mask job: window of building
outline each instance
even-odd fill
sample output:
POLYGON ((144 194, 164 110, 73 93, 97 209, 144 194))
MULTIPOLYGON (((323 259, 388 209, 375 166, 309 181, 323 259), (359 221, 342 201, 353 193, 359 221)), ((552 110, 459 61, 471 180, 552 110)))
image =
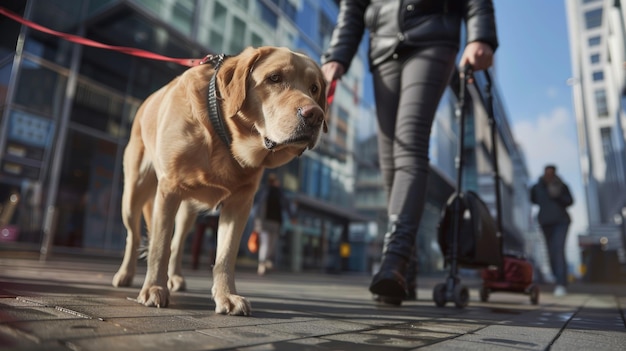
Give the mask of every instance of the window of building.
POLYGON ((224 44, 224 38, 223 33, 215 30, 211 30, 209 38, 210 47, 217 52, 221 52, 225 50, 223 50, 224 44))
POLYGON ((119 203, 120 195, 112 192, 113 184, 120 181, 112 174, 118 151, 118 145, 77 131, 70 130, 67 137, 66 145, 66 153, 61 170, 57 206, 59 213, 54 244, 59 246, 107 249, 119 249, 124 247, 124 236, 117 235, 120 221, 119 206, 109 206, 110 202, 119 203), (106 224, 117 223, 111 227, 106 224))
POLYGON ((71 43, 69 42, 53 36, 44 34, 33 30, 26 38, 24 46, 24 51, 33 54, 34 56, 42 58, 59 65, 68 68, 70 67, 72 50, 71 49, 71 43))
POLYGON ((242 20, 240 18, 234 17, 233 22, 231 33, 232 35, 230 39, 230 52, 235 53, 241 52, 245 48, 246 27, 246 23, 242 20))
MULTIPOLYGON (((9 60, 0 61, 0 107, 2 106, 5 105, 7 93, 8 93, 8 89, 13 62, 13 58, 7 59, 9 60)), ((3 109, 0 108, 0 115, 3 109)), ((0 119, 1 122, 1 116, 0 119)))
POLYGON ((319 194, 319 198, 323 200, 329 200, 331 195, 331 170, 329 166, 321 164, 321 168, 320 177, 319 194))
POLYGON ((251 45, 254 47, 259 47, 264 45, 264 43, 263 38, 256 34, 257 33, 252 33, 251 36, 251 45))
POLYGON ((304 179, 301 185, 301 190, 306 194, 313 197, 318 197, 320 192, 320 182, 321 164, 319 161, 308 158, 307 157, 303 163, 303 173, 304 179))
POLYGON ((617 160, 616 160, 619 156, 617 155, 618 151, 613 145, 613 131, 611 127, 604 127, 600 129, 600 133, 604 159, 606 166, 605 184, 608 185, 610 190, 610 184, 615 184, 618 180, 620 178, 619 174, 622 174, 623 168, 618 166, 617 160))
POLYGON ((278 25, 278 15, 268 6, 261 0, 257 0, 257 6, 258 4, 260 10, 261 18, 264 22, 272 28, 276 29, 278 25))
POLYGON ((98 86, 88 81, 80 80, 77 85, 71 119, 72 121, 91 128, 105 132, 114 137, 126 136, 128 132, 123 119, 125 102, 122 97, 103 87, 98 86))
POLYGON ((284 0, 283 1, 283 6, 281 7, 284 12, 288 18, 295 22, 296 20, 297 9, 290 1, 284 0))
POLYGON ((165 1, 163 0, 138 0, 142 5, 156 13, 159 18, 169 23, 186 35, 190 35, 193 21, 193 16, 195 9, 195 0, 189 0, 165 1))
POLYGON ((585 13, 585 17, 586 29, 590 29, 600 27, 602 23, 602 12, 603 12, 602 8, 592 10, 588 11, 585 13))
POLYGON ((602 81, 604 80, 604 76, 603 71, 594 71, 592 77, 593 75, 593 81, 602 81))
POLYGON ((66 87, 67 77, 30 60, 24 60, 15 94, 15 103, 20 105, 29 110, 47 117, 55 117, 61 115, 61 107, 66 87))
POLYGON ((600 129, 601 137, 601 141, 604 155, 605 159, 609 159, 613 153, 612 132, 610 127, 605 127, 600 129))
POLYGON ((600 62, 600 54, 593 54, 590 56, 590 60, 592 64, 595 64, 600 62))
MULTIPOLYGON (((3 33, 0 37, 0 61, 9 56, 14 56, 21 26, 18 22, 13 21, 9 21, 3 20, 0 25, 0 31, 3 33)), ((7 4, 2 5, 6 6, 7 4)))
POLYGON ((608 115, 608 111, 606 95, 606 91, 603 89, 599 89, 595 91, 594 96, 595 94, 596 107, 597 113, 599 117, 607 117, 608 115))
POLYGON ((226 28, 227 10, 221 3, 217 2, 214 3, 213 21, 214 27, 217 28, 224 30, 226 28))
POLYGON ((247 10, 249 6, 249 0, 235 0, 234 2, 239 6, 247 10))
POLYGON ((600 0, 583 0, 583 4, 591 3, 593 2, 602 1, 600 0))
POLYGON ((319 20, 319 38, 318 44, 321 47, 327 47, 331 37, 334 26, 333 20, 328 17, 325 13, 320 13, 319 20))
POLYGON ((601 41, 601 37, 599 36, 593 36, 595 37, 590 37, 588 40, 588 45, 591 47, 600 45, 601 41))
POLYGON ((339 107, 337 109, 337 115, 340 120, 345 122, 347 123, 349 118, 349 114, 347 110, 345 108, 339 107))
POLYGON ((190 35, 192 27, 193 21, 193 15, 195 8, 195 4, 193 0, 179 0, 175 2, 171 14, 172 24, 178 29, 186 35, 190 35))

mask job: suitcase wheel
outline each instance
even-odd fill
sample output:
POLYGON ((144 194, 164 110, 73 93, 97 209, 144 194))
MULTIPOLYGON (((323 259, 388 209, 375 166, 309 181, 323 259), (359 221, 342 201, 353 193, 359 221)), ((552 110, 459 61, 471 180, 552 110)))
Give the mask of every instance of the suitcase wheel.
POLYGON ((487 288, 483 286, 480 290, 480 300, 483 302, 487 302, 489 299, 490 294, 490 290, 487 288))
POLYGON ((533 305, 537 305, 539 301, 540 290, 538 286, 534 285, 530 287, 530 300, 533 305))
MULTIPOLYGON (((454 285, 452 293, 452 300, 457 308, 463 308, 467 306, 469 302, 469 289, 465 286, 458 285, 454 285)), ((433 290, 433 299, 437 307, 443 307, 447 303, 449 295, 448 296, 447 285, 444 283, 440 283, 435 286, 433 290)))
POLYGON ((433 290, 433 299, 437 307, 441 307, 445 306, 446 302, 446 284, 442 283, 440 283, 435 286, 433 290))
POLYGON ((457 308, 463 308, 467 306, 469 302, 469 291, 467 287, 465 286, 457 285, 454 289, 454 301, 457 308))

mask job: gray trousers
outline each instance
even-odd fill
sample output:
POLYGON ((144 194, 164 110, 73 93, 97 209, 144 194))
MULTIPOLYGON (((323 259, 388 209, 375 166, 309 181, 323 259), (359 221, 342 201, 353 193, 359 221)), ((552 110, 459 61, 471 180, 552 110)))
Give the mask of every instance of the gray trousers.
POLYGON ((413 249, 416 233, 423 212, 429 168, 429 143, 432 124, 440 100, 448 84, 453 71, 457 52, 456 48, 447 46, 404 49, 398 52, 398 58, 383 63, 372 69, 377 112, 379 160, 385 186, 388 196, 388 216, 397 220, 395 227, 400 234, 397 238, 391 237, 385 245, 388 250, 406 257, 410 255, 414 256, 413 249))

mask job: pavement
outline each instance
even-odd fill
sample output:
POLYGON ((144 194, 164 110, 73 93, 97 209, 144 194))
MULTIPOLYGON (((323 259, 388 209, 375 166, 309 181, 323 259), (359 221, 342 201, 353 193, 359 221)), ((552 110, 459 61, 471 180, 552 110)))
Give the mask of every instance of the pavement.
POLYGON ((133 286, 129 288, 113 288, 111 282, 120 262, 94 257, 54 257, 42 263, 37 258, 0 251, 0 350, 115 350, 246 350, 360 350, 626 350, 626 285, 588 285, 577 283, 571 285, 567 297, 552 297, 550 285, 542 286, 538 305, 531 304, 529 296, 519 293, 493 293, 487 302, 481 302, 478 296, 479 280, 469 278, 462 282, 470 288, 470 303, 464 308, 456 308, 453 302, 437 308, 432 299, 433 285, 444 282, 445 277, 418 277, 418 300, 403 303, 401 307, 383 306, 375 303, 367 289, 370 276, 346 273, 336 274, 273 272, 260 278, 251 268, 237 268, 237 291, 252 302, 253 314, 249 317, 216 315, 210 294, 211 276, 209 269, 185 270, 188 291, 172 293, 169 308, 147 308, 132 301, 138 294, 145 272, 145 263, 140 265, 133 286))

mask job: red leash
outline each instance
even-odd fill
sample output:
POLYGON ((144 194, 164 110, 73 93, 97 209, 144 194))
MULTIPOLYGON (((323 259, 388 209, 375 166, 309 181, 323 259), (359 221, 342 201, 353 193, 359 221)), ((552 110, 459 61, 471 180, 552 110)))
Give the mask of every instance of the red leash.
POLYGON ((337 78, 330 83, 330 84, 327 95, 327 102, 328 106, 332 105, 334 98, 337 82, 337 78))
POLYGON ((200 64, 203 59, 194 59, 174 58, 161 55, 148 51, 135 48, 109 45, 78 36, 52 30, 48 28, 27 20, 20 16, 0 6, 0 14, 8 17, 13 20, 36 30, 58 37, 62 38, 68 41, 88 46, 116 51, 130 55, 145 58, 163 61, 176 63, 183 66, 192 67, 200 64))
MULTIPOLYGON (((192 67, 207 62, 207 59, 210 59, 210 55, 202 59, 184 58, 174 58, 161 55, 148 51, 135 48, 110 45, 102 43, 75 35, 59 32, 48 28, 28 20, 0 6, 0 14, 1 14, 13 20, 38 31, 62 38, 68 41, 83 45, 110 50, 119 52, 134 56, 150 59, 176 63, 183 66, 192 67)), ((330 85, 327 95, 327 102, 329 106, 333 103, 337 80, 333 80, 330 85)))

